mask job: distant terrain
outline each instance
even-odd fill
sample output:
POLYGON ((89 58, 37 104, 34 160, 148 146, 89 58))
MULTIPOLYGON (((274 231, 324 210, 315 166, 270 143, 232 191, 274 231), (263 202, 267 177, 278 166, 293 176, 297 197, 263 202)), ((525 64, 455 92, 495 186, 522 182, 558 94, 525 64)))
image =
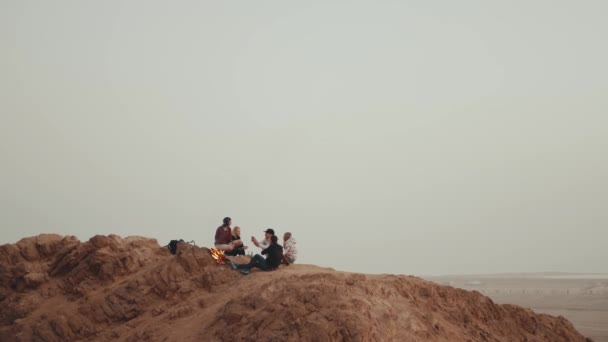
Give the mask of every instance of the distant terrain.
POLYGON ((459 275, 425 278, 439 283, 469 290, 475 290, 491 298, 498 303, 513 304, 531 308, 535 311, 564 317, 571 321, 580 332, 598 342, 608 342, 608 274, 553 273, 541 273, 504 274, 488 275, 459 275))

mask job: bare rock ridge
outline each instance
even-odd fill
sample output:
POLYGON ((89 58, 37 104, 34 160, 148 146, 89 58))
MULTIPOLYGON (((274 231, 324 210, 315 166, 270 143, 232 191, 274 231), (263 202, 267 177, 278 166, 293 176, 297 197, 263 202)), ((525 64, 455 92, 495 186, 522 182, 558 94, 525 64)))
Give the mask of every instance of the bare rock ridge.
POLYGON ((73 341, 77 340, 166 341, 437 341, 585 341, 568 320, 509 305, 498 305, 479 293, 443 286, 410 276, 352 274, 308 265, 294 265, 271 272, 257 272, 244 276, 214 262, 207 249, 180 243, 175 257, 153 239, 140 237, 96 236, 85 242, 78 241, 74 236, 40 235, 0 246, 0 341, 73 341))

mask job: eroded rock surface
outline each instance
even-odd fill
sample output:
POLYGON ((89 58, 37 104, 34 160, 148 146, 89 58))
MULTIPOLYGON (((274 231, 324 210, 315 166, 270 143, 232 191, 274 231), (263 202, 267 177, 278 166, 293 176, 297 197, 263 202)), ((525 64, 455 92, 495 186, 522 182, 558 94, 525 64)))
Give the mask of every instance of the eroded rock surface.
POLYGON ((253 272, 248 277, 214 262, 208 249, 181 243, 175 257, 153 239, 140 237, 96 236, 85 242, 78 241, 74 236, 41 235, 0 246, 0 341, 75 341, 80 340, 165 341, 174 340, 197 341, 557 341, 586 341, 566 319, 532 312, 517 306, 496 304, 480 293, 451 288, 408 276, 351 274, 309 265, 294 265, 271 272, 253 272))

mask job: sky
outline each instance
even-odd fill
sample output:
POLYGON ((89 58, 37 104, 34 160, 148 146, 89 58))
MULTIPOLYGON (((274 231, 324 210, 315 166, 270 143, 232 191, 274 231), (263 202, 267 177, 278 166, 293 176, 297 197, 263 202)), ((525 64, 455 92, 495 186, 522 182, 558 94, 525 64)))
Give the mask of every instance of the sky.
POLYGON ((74 235, 84 241, 97 234, 139 235, 158 239, 161 246, 173 239, 195 240, 197 245, 212 246, 215 230, 225 216, 231 217, 246 239, 271 226, 280 234, 290 230, 299 244, 299 262, 355 272, 427 275, 551 271, 578 272, 608 272, 608 49, 608 3, 604 1, 254 1, 0 1, 0 245, 42 233, 74 235))

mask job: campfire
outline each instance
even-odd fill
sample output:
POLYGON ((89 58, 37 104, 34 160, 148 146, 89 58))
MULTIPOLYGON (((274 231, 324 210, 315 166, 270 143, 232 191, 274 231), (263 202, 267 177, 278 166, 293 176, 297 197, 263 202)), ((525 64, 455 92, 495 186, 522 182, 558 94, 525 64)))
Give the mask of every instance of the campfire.
POLYGON ((226 256, 225 257, 224 251, 213 249, 215 248, 211 248, 210 251, 211 255, 215 260, 218 264, 225 264, 226 256))

